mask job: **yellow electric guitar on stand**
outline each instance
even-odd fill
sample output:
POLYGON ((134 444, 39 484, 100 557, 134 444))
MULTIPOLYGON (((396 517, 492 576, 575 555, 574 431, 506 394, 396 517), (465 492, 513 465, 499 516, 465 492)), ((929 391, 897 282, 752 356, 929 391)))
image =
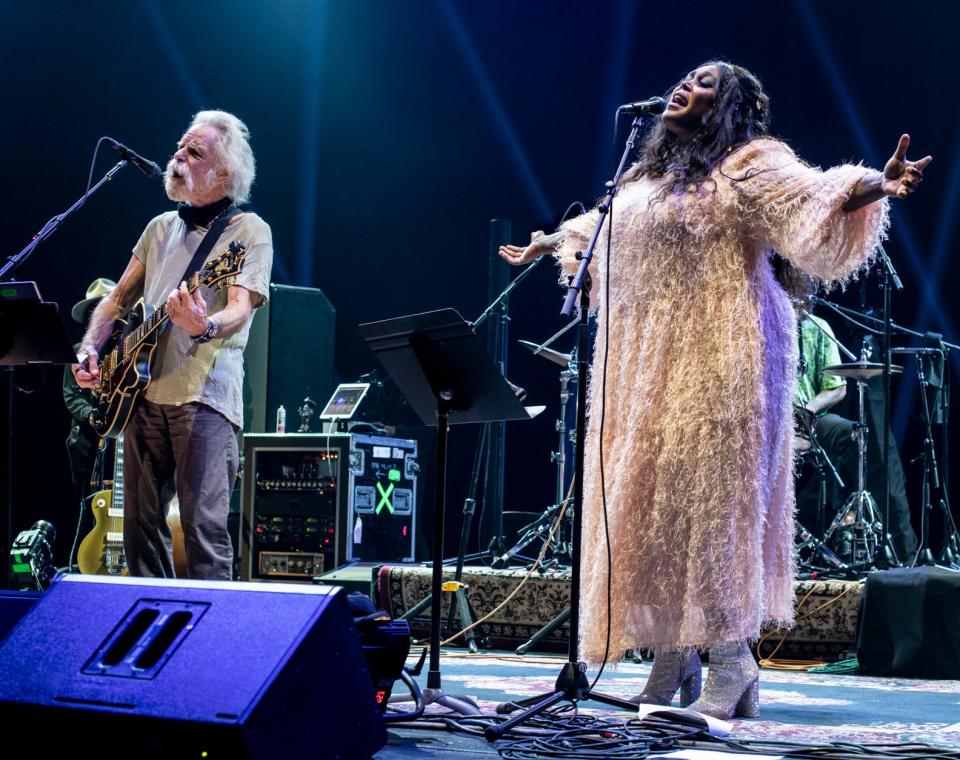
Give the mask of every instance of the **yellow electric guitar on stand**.
POLYGON ((110 488, 99 491, 93 495, 91 505, 96 525, 81 543, 78 550, 77 561, 80 572, 84 574, 96 574, 127 575, 127 569, 123 546, 123 435, 115 437, 115 455, 113 480, 110 488))
MULTIPOLYGON (((79 545, 77 561, 81 574, 128 575, 123 545, 124 498, 123 463, 124 438, 122 434, 114 438, 115 448, 114 475, 111 488, 102 490, 93 495, 91 505, 96 525, 79 545)), ((187 578, 187 566, 178 500, 175 495, 170 504, 166 521, 171 531, 175 575, 180 578, 187 578)))

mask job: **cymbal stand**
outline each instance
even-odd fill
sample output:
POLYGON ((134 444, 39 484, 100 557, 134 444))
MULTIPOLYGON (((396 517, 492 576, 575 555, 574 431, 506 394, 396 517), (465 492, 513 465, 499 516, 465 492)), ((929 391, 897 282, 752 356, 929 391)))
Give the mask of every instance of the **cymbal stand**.
POLYGON ((848 526, 853 535, 852 554, 852 569, 863 569, 872 567, 880 541, 877 535, 883 536, 883 527, 876 502, 865 486, 865 473, 868 427, 866 423, 865 400, 867 382, 862 378, 856 378, 858 393, 858 418, 854 426, 854 436, 857 442, 858 454, 857 490, 842 505, 823 537, 822 542, 827 543, 837 529, 849 514, 854 514, 854 521, 848 526), (862 551, 858 553, 858 544, 862 545, 862 551))
MULTIPOLYGON (((551 460, 556 463, 556 486, 554 507, 559 506, 565 500, 566 480, 566 446, 571 440, 576 447, 575 431, 568 430, 566 419, 568 404, 571 397, 569 385, 572 380, 575 384, 577 375, 574 358, 573 363, 560 373, 560 402, 559 413, 555 425, 558 436, 558 445, 556 451, 551 453, 551 460)), ((558 529, 557 539, 555 543, 556 548, 553 552, 554 559, 559 556, 564 558, 567 563, 572 560, 572 548, 570 543, 571 537, 567 529, 572 516, 572 510, 568 510, 563 522, 558 529)))
MULTIPOLYGON (((575 432, 568 429, 566 421, 567 407, 572 394, 569 389, 570 382, 576 383, 576 351, 568 355, 549 349, 551 344, 578 323, 575 319, 539 346, 524 340, 519 342, 533 351, 534 355, 539 355, 563 367, 560 377, 560 405, 558 418, 555 422, 555 428, 558 434, 558 448, 550 454, 551 461, 556 465, 556 483, 555 502, 545 510, 532 522, 518 529, 519 537, 515 544, 494 559, 491 566, 495 568, 507 567, 512 560, 519 559, 531 564, 537 561, 519 554, 537 540, 544 542, 548 540, 555 513, 561 508, 566 499, 565 491, 566 481, 566 442, 575 438, 575 432)), ((551 560, 554 565, 561 559, 565 559, 567 564, 572 558, 572 548, 569 539, 572 509, 568 507, 562 522, 557 528, 552 539, 551 560)))

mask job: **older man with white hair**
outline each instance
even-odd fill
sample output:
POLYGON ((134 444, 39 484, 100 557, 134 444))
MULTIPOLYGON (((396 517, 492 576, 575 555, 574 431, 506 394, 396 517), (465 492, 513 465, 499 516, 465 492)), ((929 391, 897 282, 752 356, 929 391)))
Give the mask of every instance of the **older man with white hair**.
POLYGON ((128 567, 134 576, 173 577, 170 531, 165 521, 167 506, 175 492, 179 499, 189 577, 203 579, 231 579, 233 551, 227 527, 228 502, 238 468, 237 432, 242 426, 243 354, 254 310, 267 300, 273 252, 270 227, 256 214, 239 212, 238 206, 247 201, 256 171, 247 128, 237 117, 222 111, 201 111, 180 140, 164 174, 167 197, 180 203, 178 210, 160 214, 148 223, 117 286, 93 312, 73 372, 81 387, 95 387, 99 377, 98 354, 110 335, 114 324, 141 297, 152 307, 166 306, 170 324, 161 334, 151 367, 152 380, 137 405, 125 430, 124 480, 125 484, 124 543, 128 567), (226 288, 188 290, 186 280, 200 267, 190 264, 211 227, 220 233, 204 260, 216 258, 234 240, 247 248, 242 268, 226 288))

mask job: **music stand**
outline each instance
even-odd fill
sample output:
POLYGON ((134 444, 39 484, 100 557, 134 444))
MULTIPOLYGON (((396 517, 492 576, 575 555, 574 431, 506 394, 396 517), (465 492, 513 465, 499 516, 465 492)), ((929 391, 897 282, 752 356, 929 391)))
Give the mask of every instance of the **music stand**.
POLYGON ((449 425, 528 419, 529 415, 506 380, 485 352, 471 326, 453 309, 448 308, 360 325, 359 331, 424 424, 437 427, 436 442, 435 507, 431 601, 430 658, 425 703, 436 702, 462 714, 475 715, 480 713, 471 702, 443 693, 439 662, 447 438, 449 425))
POLYGON ((9 583, 9 549, 13 536, 13 493, 12 489, 13 469, 12 453, 13 443, 13 367, 29 364, 71 364, 76 362, 76 355, 54 302, 43 302, 34 282, 0 281, 0 374, 3 378, 0 406, 5 412, 4 434, 6 451, 3 457, 4 504, 5 526, 1 547, 7 558, 3 582, 5 588, 9 583))

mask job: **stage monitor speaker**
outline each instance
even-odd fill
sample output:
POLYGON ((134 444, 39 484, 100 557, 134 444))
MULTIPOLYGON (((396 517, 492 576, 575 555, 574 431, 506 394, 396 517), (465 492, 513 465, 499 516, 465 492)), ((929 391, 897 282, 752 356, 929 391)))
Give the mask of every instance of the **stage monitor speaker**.
POLYGON ((41 592, 37 592, 6 590, 0 590, 0 641, 4 638, 29 611, 42 595, 41 592))
POLYGON ((0 712, 4 727, 4 756, 12 757, 40 756, 63 740, 91 742, 83 746, 105 756, 183 758, 370 758, 386 741, 385 729, 359 639, 341 588, 169 580, 73 575, 57 581, 0 645, 0 712))
POLYGON ((297 410, 308 394, 320 407, 334 390, 334 363, 335 309, 320 289, 271 284, 269 288, 269 300, 258 312, 253 321, 244 355, 245 366, 244 397, 244 432, 275 432, 276 411, 281 404, 286 408, 288 431, 295 432, 298 426, 297 410))
POLYGON ((918 567, 908 569, 896 568, 868 575, 862 596, 857 646, 857 658, 862 674, 874 676, 943 679, 960 679, 960 604, 960 573, 937 567, 918 567))

